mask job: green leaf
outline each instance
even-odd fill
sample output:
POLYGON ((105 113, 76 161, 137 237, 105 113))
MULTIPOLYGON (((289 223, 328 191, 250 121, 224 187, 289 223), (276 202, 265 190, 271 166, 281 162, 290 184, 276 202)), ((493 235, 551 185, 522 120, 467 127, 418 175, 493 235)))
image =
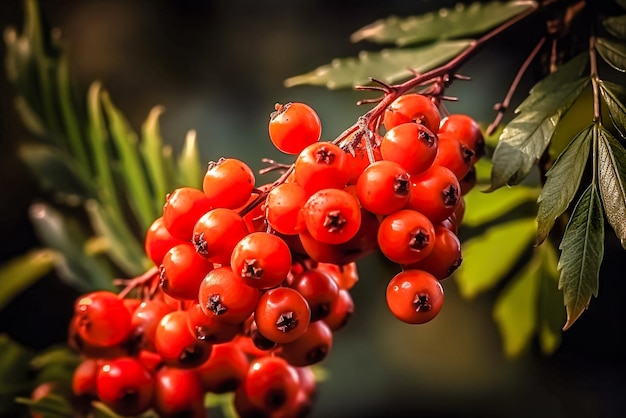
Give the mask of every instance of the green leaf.
POLYGON ((578 189, 587 162, 594 130, 594 125, 592 124, 581 132, 571 141, 546 174, 547 178, 538 200, 539 205, 537 216, 537 234, 535 245, 539 245, 545 240, 552 229, 556 220, 567 208, 573 199, 578 189))
POLYGON ((14 416, 17 414, 16 407, 14 400, 15 397, 32 391, 33 387, 30 377, 29 363, 33 355, 33 352, 17 343, 4 334, 0 334, 0 375, 0 416, 5 417, 14 416))
POLYGON ((506 356, 512 358, 517 356, 527 347, 537 328, 537 316, 538 290, 541 277, 541 260, 535 255, 512 280, 498 297, 494 305, 493 316, 502 337, 503 348, 506 356))
POLYGON ((601 56, 610 66, 619 71, 626 72, 626 45, 620 42, 616 42, 605 38, 598 38, 596 42, 596 48, 601 56))
POLYGON ((56 262, 55 266, 60 278, 80 291, 89 291, 103 289, 114 290, 110 273, 96 260, 85 253, 83 246, 86 239, 77 226, 64 219, 60 213, 49 205, 42 203, 36 203, 30 207, 30 219, 41 242, 49 248, 57 251, 56 262))
POLYGON ((619 39, 626 40, 626 15, 619 16, 612 16, 606 19, 602 22, 604 27, 606 28, 608 32, 619 39))
POLYGON ((606 104, 613 125, 623 138, 626 138, 626 107, 621 100, 626 97, 626 90, 620 85, 605 81, 599 81, 599 88, 603 99, 606 104))
POLYGON ((330 63, 305 74, 295 76, 285 80, 285 86, 290 87, 306 84, 321 85, 331 89, 349 88, 358 85, 370 84, 370 76, 391 84, 410 77, 412 73, 409 69, 419 73, 423 73, 449 61, 463 51, 471 44, 472 40, 457 40, 455 41, 442 41, 416 48, 404 49, 384 49, 378 52, 361 51, 357 57, 335 59, 330 63))
POLYGON ((49 394, 40 399, 35 401, 29 398, 20 397, 16 398, 16 402, 27 405, 32 412, 36 412, 40 414, 45 418, 70 418, 74 417, 73 409, 69 402, 62 396, 54 394, 49 394))
POLYGON ((543 353, 548 355, 553 353, 561 343, 562 327, 566 319, 565 310, 562 303, 563 297, 558 288, 559 273, 557 268, 558 262, 558 256, 555 248, 550 242, 536 248, 542 259, 542 263, 539 302, 539 342, 543 353))
POLYGON ((160 131, 159 123, 159 119, 164 110, 162 106, 155 106, 151 110, 146 120, 142 126, 142 141, 140 147, 140 151, 145 162, 148 175, 148 179, 154 192, 154 200, 153 204, 156 211, 162 211, 162 207, 165 201, 165 197, 174 187, 175 181, 168 176, 168 172, 165 168, 166 164, 165 159, 166 159, 163 142, 160 131))
POLYGON ((401 18, 394 16, 379 20, 360 29, 352 34, 351 39, 354 42, 365 40, 378 43, 394 43, 399 46, 404 46, 412 44, 479 35, 525 11, 538 7, 535 1, 511 1, 507 2, 494 1, 482 4, 477 2, 466 6, 460 3, 452 9, 442 9, 416 16, 401 18))
POLYGON ((153 201, 147 181, 143 162, 138 151, 137 136, 130 126, 125 117, 113 103, 108 92, 103 90, 101 94, 102 106, 109 122, 109 128, 120 162, 120 172, 125 188, 125 193, 140 225, 145 231, 159 214, 154 209, 153 201))
POLYGON ((90 87, 88 93, 87 107, 88 111, 88 130, 93 160, 95 165, 95 180, 99 193, 100 199, 103 203, 112 207, 119 217, 122 218, 122 210, 117 196, 117 192, 113 178, 111 167, 111 152, 108 139, 108 133, 106 129, 106 125, 101 105, 102 102, 101 97, 102 88, 100 82, 93 82, 90 87))
POLYGON ((178 164, 179 182, 189 187, 193 187, 197 189, 202 189, 203 168, 198 147, 197 148, 196 134, 196 130, 190 130, 187 134, 183 148, 178 160, 178 164))
POLYGON ((105 404, 99 401, 93 401, 92 403, 93 409, 92 413, 94 418, 125 418, 120 415, 116 413, 110 408, 105 404))
POLYGON ((545 110, 553 108, 555 103, 552 97, 555 91, 565 88, 566 84, 578 82, 586 69, 589 59, 588 53, 580 53, 558 68, 558 70, 546 76, 535 84, 529 91, 529 95, 515 110, 515 114, 527 111, 545 110))
POLYGON ((127 274, 134 277, 146 271, 150 266, 151 261, 146 256, 143 247, 131 233, 122 219, 118 218, 112 208, 103 206, 95 200, 91 200, 86 202, 85 206, 92 225, 98 235, 104 238, 108 244, 107 249, 107 253, 116 264, 127 274))
POLYGON ((524 187, 518 187, 516 188, 503 188, 489 194, 474 189, 464 196, 467 209, 463 217, 463 225, 474 227, 495 220, 500 217, 505 215, 521 204, 528 202, 535 202, 539 193, 536 188, 524 187))
POLYGON ((626 151, 619 141, 616 140, 610 132, 603 128, 600 128, 598 138, 598 177, 600 193, 606 216, 610 224, 620 240, 623 247, 626 248, 626 151))
POLYGON ((558 264, 560 272, 559 287, 563 292, 567 315, 567 321, 563 329, 568 329, 580 316, 589 305, 592 295, 597 297, 599 272, 604 252, 604 218, 600 201, 595 184, 591 184, 585 191, 577 203, 567 226, 560 246, 561 254, 558 264))
POLYGON ((546 149, 561 117, 573 104, 589 82, 588 77, 573 82, 569 82, 548 94, 534 110, 523 111, 510 122, 504 129, 492 158, 493 167, 491 179, 491 188, 487 191, 492 191, 507 184, 512 185, 519 184, 527 175, 546 149))
POLYGON ((31 285, 51 271, 54 266, 55 252, 48 249, 34 249, 25 254, 16 257, 0 265, 0 311, 15 297, 31 285))
POLYGON ((76 206, 89 198, 94 196, 94 190, 91 188, 89 179, 85 178, 76 166, 76 161, 71 158, 65 153, 54 147, 46 145, 30 144, 20 145, 19 152, 20 158, 25 162, 34 174, 44 190, 53 192, 58 199, 70 205, 76 206))
POLYGON ((456 280, 462 295, 467 298, 471 298, 495 285, 509 273, 511 268, 529 247, 535 234, 535 220, 531 218, 522 218, 492 227, 479 236, 470 239, 463 243, 463 262, 455 274, 456 280))

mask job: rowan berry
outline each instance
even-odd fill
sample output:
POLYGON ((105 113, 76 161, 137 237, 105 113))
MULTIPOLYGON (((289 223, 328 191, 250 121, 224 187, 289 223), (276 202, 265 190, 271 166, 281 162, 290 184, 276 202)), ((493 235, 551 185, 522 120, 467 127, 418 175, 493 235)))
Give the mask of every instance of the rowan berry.
POLYGON ((380 215, 386 215, 403 208, 408 202, 410 198, 410 175, 400 164, 394 161, 382 160, 373 163, 363 170, 356 183, 356 189, 358 200, 362 207, 371 212, 380 215))
POLYGON ((122 299, 119 298, 117 294, 109 291, 95 291, 81 296, 76 300, 74 308, 74 314, 76 330, 80 339, 90 345, 102 347, 111 347, 119 344, 126 340, 130 335, 132 330, 131 321, 131 316, 122 299))
POLYGON ((212 348, 211 344, 199 340, 190 331, 188 325, 188 312, 185 310, 179 310, 168 313, 164 316, 156 327, 155 336, 155 348, 157 353, 162 357, 164 362, 169 365, 182 368, 194 368, 201 364, 209 358, 212 348))
POLYGON ((297 396, 298 390, 299 377, 294 367, 290 366, 284 359, 272 356, 266 356, 252 360, 243 385, 246 395, 252 405, 261 410, 267 413, 275 413, 293 402, 297 396))
POLYGON ((216 162, 210 162, 204 175, 202 188, 213 208, 224 208, 235 209, 245 204, 250 197, 255 184, 255 177, 250 167, 243 161, 233 158, 221 158, 216 162))
POLYGON ((308 146, 300 153, 296 159, 294 169, 294 176, 295 182, 303 188, 308 196, 320 190, 330 188, 341 189, 347 184, 350 173, 346 168, 346 153, 336 145, 328 142, 317 142, 308 146))
POLYGON ((316 321, 310 323, 303 335, 291 342, 283 344, 275 351, 276 355, 284 359, 292 366, 302 367, 312 365, 320 362, 326 358, 332 347, 333 339, 332 329, 323 321, 316 321))
POLYGON ((122 357, 110 360, 103 363, 98 373, 96 383, 97 393, 98 399, 109 407, 118 414, 126 416, 133 416, 138 415, 148 410, 152 405, 154 384, 150 374, 136 358, 130 357, 122 357))
POLYGON ((183 241, 187 242, 191 239, 194 227, 198 219, 205 213, 214 207, 212 203, 201 190, 190 187, 180 187, 168 194, 163 209, 163 223, 165 227, 171 235, 183 241))
POLYGON ((330 308, 338 294, 339 287, 331 275, 320 269, 309 269, 297 274, 289 284, 290 287, 298 291, 306 300, 309 305, 311 312, 311 322, 317 321, 327 316, 330 312, 330 308))
POLYGON ((281 238, 274 234, 263 232, 253 232, 239 241, 233 249, 230 264, 233 271, 246 285, 259 289, 267 289, 279 285, 287 276, 291 269, 292 259, 289 247, 281 238))
POLYGON ((196 372, 204 390, 205 391, 215 393, 223 393, 235 391, 245 379, 250 362, 245 352, 234 342, 214 344, 212 353, 208 360, 197 368, 196 372))
POLYGON ((444 292, 439 280, 429 273, 422 270, 405 270, 392 278, 389 282, 386 292, 386 298, 388 306, 393 315, 402 321, 411 324, 421 324, 429 321, 439 314, 443 305, 444 297, 444 292))
POLYGON ((233 249, 239 240, 245 237, 249 232, 246 224, 242 217, 232 209, 224 208, 217 208, 207 212, 198 220, 193 229, 192 238, 193 245, 197 253, 201 256, 214 263, 223 264, 229 264, 233 249))
POLYGON ((306 228, 301 211, 307 199, 306 191, 297 183, 282 183, 270 191, 267 196, 265 204, 265 216, 268 224, 276 231, 282 234, 291 235, 296 234, 306 228))
POLYGON ((447 218, 454 212, 458 205, 461 197, 459 181, 451 170, 445 167, 433 165, 423 173, 415 174, 411 176, 411 196, 405 208, 418 211, 427 216, 433 223, 437 223, 447 218))
POLYGON ((432 252, 425 258, 415 263, 403 267, 406 269, 415 269, 424 270, 430 273, 440 281, 450 276, 460 265, 462 261, 461 245, 457 235, 450 230, 442 226, 435 226, 435 244, 432 252))
POLYGON ((316 142, 320 139, 321 131, 321 121, 316 111, 307 104, 299 102, 290 102, 285 104, 275 104, 275 111, 271 113, 269 125, 269 136, 271 141, 277 149, 284 153, 293 155, 298 154, 307 146, 316 142))
POLYGON ((464 114, 451 114, 441 120, 439 130, 440 134, 444 132, 453 135, 462 143, 466 145, 468 149, 472 150, 474 154, 472 161, 474 163, 485 154, 485 146, 484 137, 478 124, 471 116, 464 114))
POLYGON ((353 195, 341 189, 323 189, 316 192, 309 197, 302 210, 303 216, 308 232, 317 240, 324 243, 333 244, 338 244, 345 243, 356 235, 361 225, 361 211, 358 202, 353 195))
POLYGON ((160 287, 165 293, 174 298, 182 300, 192 300, 197 298, 199 285, 204 278, 213 268, 213 263, 199 255, 192 243, 184 243, 176 246, 169 250, 164 257, 163 261, 159 268, 159 273, 160 287))
POLYGON ((382 160, 395 161, 411 174, 423 172, 431 166, 436 157, 438 150, 438 140, 437 136, 425 126, 417 123, 406 123, 396 126, 388 131, 383 137, 380 146, 382 160))
POLYGON ((195 370, 177 368, 165 365, 156 371, 154 377, 154 399, 153 406, 159 417, 164 418, 186 417, 193 418, 206 418, 206 413, 204 403, 204 391, 195 370))
POLYGON ((254 316, 259 332, 268 339, 277 343, 287 343, 295 340, 301 336, 309 325, 311 317, 311 313, 310 308, 305 298, 296 290, 285 287, 278 287, 269 290, 262 294, 255 309, 254 316))
POLYGON ((162 215, 154 221, 148 229, 145 235, 144 244, 145 253, 153 262, 156 266, 160 265, 164 256, 170 248, 185 241, 175 237, 171 234, 165 226, 162 215))
POLYGON ((439 128, 441 117, 438 107, 435 103, 429 96, 417 93, 409 93, 399 97, 385 109, 383 123, 387 131, 401 124, 412 122, 422 124, 427 127, 430 131, 436 134, 439 128))
POLYGON ((433 224, 426 216, 419 212, 407 209, 403 209, 387 216, 382 221, 378 230, 377 240, 381 251, 388 259, 399 264, 409 264, 414 263, 426 257, 433 251, 435 242, 435 232, 433 224))

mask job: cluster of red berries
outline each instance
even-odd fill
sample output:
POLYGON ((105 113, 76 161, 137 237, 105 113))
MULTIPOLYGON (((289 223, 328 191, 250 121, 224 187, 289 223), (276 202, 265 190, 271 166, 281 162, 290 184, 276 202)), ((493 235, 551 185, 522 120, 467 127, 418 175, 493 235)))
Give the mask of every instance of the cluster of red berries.
POLYGON ((475 185, 474 164, 484 151, 483 136, 474 119, 456 113, 442 119, 438 107, 429 96, 413 93, 400 96, 386 109, 381 127, 385 133, 357 129, 335 142, 320 142, 321 122, 315 110, 303 103, 278 104, 269 122, 269 138, 280 151, 297 157, 294 164, 284 168, 279 180, 257 187, 251 167, 236 158, 223 158, 208 165, 201 189, 181 187, 168 194, 161 217, 154 221, 145 238, 145 251, 156 267, 145 275, 131 280, 120 294, 104 291, 83 295, 76 301, 70 341, 86 357, 74 374, 74 394, 101 401, 121 415, 136 415, 153 408, 160 416, 204 416, 204 395, 208 392, 221 393, 234 392, 234 408, 240 416, 304 417, 310 409, 317 384, 311 367, 326 358, 332 346, 333 332, 343 328, 355 308, 349 291, 358 280, 356 260, 377 250, 403 270, 389 281, 386 298, 390 311, 402 321, 414 324, 428 322, 438 314, 444 301, 441 281, 450 275, 461 263, 461 248, 456 233, 464 212, 463 195, 475 185))

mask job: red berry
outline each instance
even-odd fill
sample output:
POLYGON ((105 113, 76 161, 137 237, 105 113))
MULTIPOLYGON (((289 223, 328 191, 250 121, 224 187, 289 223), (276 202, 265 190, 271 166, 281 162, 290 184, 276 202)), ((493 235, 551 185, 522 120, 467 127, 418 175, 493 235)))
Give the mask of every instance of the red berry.
POLYGON ((310 323, 311 313, 309 306, 305 298, 297 291, 293 289, 284 287, 278 287, 267 291, 262 295, 255 310, 255 321, 260 333, 268 339, 277 343, 287 343, 295 340, 303 334, 310 323))
POLYGON ((98 373, 96 384, 98 398, 115 412, 121 415, 130 416, 138 415, 146 411, 152 406, 153 396, 153 382, 150 374, 137 359, 129 357, 122 357, 104 362, 98 373))
POLYGON ((252 405, 259 409, 268 413, 275 413, 293 402, 297 396, 298 390, 299 377, 295 369, 284 360, 278 357, 265 356, 254 360, 251 363, 243 385, 246 395, 252 405))
POLYGON ((266 289, 274 287, 280 284, 287 276, 291 269, 292 259, 290 250, 286 243, 279 236, 264 232, 253 232, 239 241, 233 250, 230 262, 231 267, 234 273, 247 285, 259 289, 266 289))
POLYGON ((423 125, 416 123, 407 123, 396 126, 387 132, 382 139, 380 147, 382 159, 396 162, 411 174, 423 172, 432 164, 436 157, 438 149, 438 139, 436 135, 423 125))
POLYGON ((394 212, 404 207, 408 202, 410 198, 410 175, 401 165, 393 161, 382 160, 373 163, 364 170, 358 179, 356 185, 357 196, 362 207, 373 213, 381 215, 386 215, 394 212))
POLYGON ((444 292, 439 280, 426 271, 420 270, 405 270, 392 278, 387 287, 386 296, 387 304, 393 315, 402 321, 411 324, 421 324, 429 321, 439 314, 443 305, 444 297, 444 292))
POLYGON ((385 110, 383 123, 388 131, 398 125, 411 122, 421 124, 425 126, 431 131, 436 134, 439 128, 441 116, 437 106, 432 99, 428 96, 417 93, 409 93, 399 97, 385 110))
POLYGON ((80 296, 75 304, 74 315, 76 319, 76 324, 79 337, 85 342, 94 346, 109 347, 119 344, 126 340, 130 335, 132 329, 131 322, 131 315, 124 303, 115 293, 107 291, 97 291, 80 296))
POLYGON ((165 293, 174 298, 182 300, 192 300, 197 298, 199 286, 204 278, 213 268, 213 263, 198 254, 195 249, 193 244, 189 243, 183 243, 172 248, 165 256, 159 269, 160 287, 165 293))
POLYGON ((205 213, 213 208, 212 203, 201 190, 189 187, 180 187, 168 194, 163 209, 163 223, 165 227, 171 235, 181 240, 188 242, 192 237, 194 227, 198 219, 205 213))
POLYGON ((253 313, 260 296, 259 290, 245 284, 233 271, 230 266, 222 266, 211 271, 204 279, 200 286, 199 293, 199 302, 204 313, 208 316, 212 316, 216 317, 221 321, 232 323, 242 323, 253 313))
POLYGON ((240 160, 232 158, 222 158, 215 162, 210 162, 203 179, 203 192, 213 207, 235 209, 245 204, 250 197, 255 184, 255 176, 251 169, 247 164, 240 160))
POLYGON ((221 264, 228 264, 234 247, 240 239, 244 238, 249 233, 248 228, 242 217, 232 209, 222 208, 216 208, 205 213, 198 221, 194 227, 192 237, 192 242, 197 253, 211 262, 221 264))
POLYGON ((421 260, 427 256, 433 251, 435 242, 435 230, 430 220, 422 214, 413 210, 404 209, 389 215, 381 222, 378 232, 378 242, 381 252, 390 260, 400 264, 410 264, 421 260))
POLYGON ((358 202, 354 196, 344 190, 338 189, 322 189, 309 197, 302 210, 304 219, 308 232, 317 240, 324 243, 333 244, 341 244, 346 242, 353 238, 357 233, 361 224, 361 211, 358 202))
POLYGON ((269 130, 270 139, 277 149, 287 154, 298 154, 307 146, 316 142, 320 139, 321 131, 321 122, 318 115, 315 110, 306 104, 298 102, 290 102, 283 105, 279 104, 275 104, 275 111, 270 115, 269 130))

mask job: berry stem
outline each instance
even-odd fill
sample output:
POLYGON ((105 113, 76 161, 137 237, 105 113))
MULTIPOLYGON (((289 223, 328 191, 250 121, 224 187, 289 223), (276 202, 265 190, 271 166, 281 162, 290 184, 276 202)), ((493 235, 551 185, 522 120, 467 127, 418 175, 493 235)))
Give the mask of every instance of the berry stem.
POLYGON ((148 286, 151 282, 154 277, 158 275, 158 267, 154 266, 142 274, 138 276, 128 280, 123 279, 121 280, 116 280, 116 283, 123 283, 125 287, 119 292, 118 297, 121 299, 125 298, 132 290, 140 286, 148 286))

